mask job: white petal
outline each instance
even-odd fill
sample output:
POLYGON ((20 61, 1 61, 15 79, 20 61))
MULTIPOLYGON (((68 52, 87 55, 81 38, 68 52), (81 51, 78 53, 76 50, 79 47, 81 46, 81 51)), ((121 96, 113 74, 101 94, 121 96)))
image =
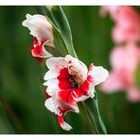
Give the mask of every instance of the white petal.
POLYGON ((50 96, 52 96, 56 94, 60 89, 58 85, 58 80, 57 79, 54 79, 50 80, 45 83, 48 87, 46 91, 50 96))
POLYGON ((65 67, 67 67, 67 65, 64 58, 62 57, 53 57, 49 58, 46 62, 47 67, 50 69, 54 69, 59 70, 65 67))
POLYGON ((77 105, 73 106, 71 106, 74 110, 74 112, 79 113, 79 109, 77 105))
POLYGON ((53 98, 50 98, 46 100, 45 103, 45 107, 49 110, 54 113, 58 112, 57 111, 53 98))
POLYGON ((94 85, 89 91, 88 93, 91 98, 94 98, 95 94, 94 95, 95 91, 94 85))
POLYGON ((50 79, 57 78, 59 75, 59 71, 56 70, 58 69, 54 70, 50 70, 47 72, 46 73, 44 77, 44 80, 49 80, 50 79))
POLYGON ((65 123, 61 126, 64 130, 68 131, 72 129, 72 128, 68 123, 64 122, 65 123))
POLYGON ((78 101, 76 102, 79 102, 84 101, 90 97, 91 96, 82 96, 76 100, 78 101))
POLYGON ((59 82, 57 78, 52 78, 54 79, 49 80, 42 85, 49 86, 55 85, 53 86, 58 85, 58 81, 59 82))
POLYGON ((105 81, 109 76, 109 74, 107 70, 100 66, 93 66, 93 68, 94 69, 90 70, 91 71, 87 74, 92 76, 95 83, 95 85, 97 85, 105 81))
POLYGON ((38 15, 33 15, 33 16, 29 14, 27 14, 26 17, 27 19, 22 22, 22 25, 26 27, 30 30, 30 34, 37 38, 38 40, 43 41, 49 40, 48 45, 53 46, 52 41, 53 43, 53 38, 52 27, 51 25, 47 20, 45 16, 37 14, 38 15))
POLYGON ((82 80, 82 81, 86 80, 87 76, 88 69, 87 68, 85 64, 76 58, 73 57, 69 55, 68 54, 65 58, 65 60, 69 66, 69 71, 71 75, 75 75, 78 79, 76 80, 82 80))

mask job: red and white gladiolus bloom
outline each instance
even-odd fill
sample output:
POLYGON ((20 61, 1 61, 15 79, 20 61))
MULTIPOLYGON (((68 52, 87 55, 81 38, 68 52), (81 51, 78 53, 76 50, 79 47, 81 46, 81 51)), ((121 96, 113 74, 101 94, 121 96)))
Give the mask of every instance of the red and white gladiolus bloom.
POLYGON ((81 101, 83 101, 91 97, 92 98, 94 97, 95 87, 97 85, 103 82, 107 79, 109 74, 107 70, 100 66, 93 66, 95 65, 91 64, 88 70, 86 66, 84 63, 77 59, 69 55, 65 56, 67 57, 51 57, 47 59, 46 64, 49 70, 47 72, 44 77, 45 82, 43 86, 47 86, 46 92, 47 96, 45 103, 46 108, 57 115, 58 121, 59 124, 61 128, 68 131, 72 128, 69 124, 64 121, 64 116, 67 112, 72 111, 78 113, 79 111, 77 103, 81 101))
POLYGON ((31 53, 34 58, 35 56, 38 60, 42 60, 43 58, 47 58, 51 56, 53 56, 48 52, 47 52, 44 46, 45 45, 51 46, 51 47, 55 46, 53 44, 53 37, 52 26, 49 22, 45 16, 37 14, 38 15, 33 15, 33 16, 29 14, 26 15, 26 21, 25 19, 22 23, 22 25, 26 27, 30 30, 30 34, 34 36, 34 39, 33 44, 31 49, 31 53))

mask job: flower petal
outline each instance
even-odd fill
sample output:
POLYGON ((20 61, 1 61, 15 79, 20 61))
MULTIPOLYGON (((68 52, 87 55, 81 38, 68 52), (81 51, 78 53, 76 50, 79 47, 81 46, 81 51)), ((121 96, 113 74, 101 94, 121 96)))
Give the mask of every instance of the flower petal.
POLYGON ((58 122, 61 128, 67 131, 71 130, 72 128, 69 124, 64 121, 64 114, 63 114, 59 116, 58 117, 58 122))
POLYGON ((132 88, 131 86, 128 90, 128 92, 127 96, 128 100, 135 102, 140 101, 140 89, 137 88, 132 86, 132 88))
POLYGON ((61 128, 67 131, 71 130, 72 128, 69 124, 64 121, 64 117, 68 112, 73 111, 75 110, 68 108, 65 109, 59 108, 60 113, 59 113, 58 117, 57 115, 58 122, 61 128))
POLYGON ((54 95, 60 90, 58 84, 58 80, 56 79, 51 79, 53 80, 49 80, 42 85, 47 86, 46 93, 47 91, 48 95, 53 96, 54 95))
POLYGON ((136 69, 139 59, 139 53, 140 51, 139 47, 136 46, 132 44, 130 44, 126 46, 118 46, 114 48, 111 54, 110 59, 112 66, 115 69, 125 69, 134 71, 136 69))
POLYGON ((94 81, 94 85, 97 85, 103 82, 107 79, 109 75, 108 71, 101 66, 93 66, 91 63, 89 70, 88 75, 92 76, 92 77, 94 81))
POLYGON ((48 73, 47 71, 44 77, 44 80, 48 80, 56 78, 59 76, 59 71, 56 69, 52 70, 49 70, 48 73))
POLYGON ((36 39, 38 38, 34 38, 33 47, 31 49, 31 53, 33 57, 40 58, 47 58, 52 56, 49 52, 48 53, 44 47, 44 43, 46 42, 41 42, 36 39))
POLYGON ((50 69, 52 69, 59 70, 68 66, 66 63, 64 58, 62 57, 52 57, 50 58, 46 61, 47 68, 48 67, 50 69))
POLYGON ((65 60, 67 63, 69 67, 69 73, 72 75, 77 76, 74 78, 77 78, 77 80, 80 79, 83 81, 86 79, 88 70, 87 69, 86 65, 82 62, 75 58, 69 55, 68 54, 65 58, 65 60))
POLYGON ((75 106, 76 105, 76 101, 74 99, 73 94, 73 90, 69 89, 65 90, 62 90, 57 93, 58 99, 65 104, 69 105, 72 109, 72 106, 75 106))
POLYGON ((26 17, 27 19, 22 22, 22 25, 26 27, 30 30, 30 34, 37 38, 38 40, 42 42, 46 42, 47 45, 52 46, 53 46, 53 36, 52 29, 52 25, 48 22, 46 17, 42 15, 36 14, 38 15, 33 15, 33 16, 29 14, 27 14, 26 17))
POLYGON ((46 108, 52 112, 56 114, 57 113, 57 109, 56 108, 55 103, 52 97, 51 97, 47 99, 46 98, 45 104, 46 108))
POLYGON ((108 93, 117 91, 118 90, 123 90, 125 87, 122 81, 122 75, 120 75, 120 73, 116 71, 112 71, 110 74, 110 75, 106 82, 105 82, 101 85, 101 89, 106 92, 108 93))

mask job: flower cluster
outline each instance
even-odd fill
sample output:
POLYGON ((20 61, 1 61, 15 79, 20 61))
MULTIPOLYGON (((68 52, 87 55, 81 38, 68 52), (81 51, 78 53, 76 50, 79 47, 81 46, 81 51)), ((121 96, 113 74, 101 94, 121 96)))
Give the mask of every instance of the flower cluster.
POLYGON ((115 26, 114 26, 112 34, 113 38, 113 39, 116 43, 127 42, 136 42, 140 40, 140 16, 132 7, 126 6, 105 6, 101 8, 101 14, 103 15, 108 12, 114 21, 115 22, 115 26))
POLYGON ((140 90, 137 86, 135 77, 137 68, 140 64, 140 49, 137 44, 140 40, 140 16, 132 7, 126 6, 106 6, 101 8, 101 14, 105 14, 108 11, 112 18, 115 22, 115 26, 112 33, 113 39, 117 45, 113 49, 110 56, 110 60, 112 67, 112 71, 109 78, 108 79, 103 85, 102 83, 102 89, 106 92, 112 92, 120 90, 124 90, 127 91, 128 99, 132 101, 139 101, 140 99, 140 90))
POLYGON ((27 19, 23 22, 23 26, 28 27, 31 32, 31 33, 34 37, 34 41, 33 46, 31 50, 32 56, 37 58, 40 59, 47 58, 46 63, 47 66, 49 70, 47 72, 44 77, 45 82, 43 85, 47 87, 46 90, 46 99, 45 104, 46 108, 57 115, 59 126, 65 130, 70 130, 72 127, 64 121, 64 116, 67 112, 72 111, 78 113, 79 111, 78 106, 78 102, 84 101, 85 100, 91 97, 92 99, 94 96, 95 86, 105 81, 108 77, 108 71, 102 67, 100 66, 93 66, 95 65, 91 64, 88 70, 86 66, 83 62, 82 62, 76 58, 72 57, 71 55, 67 55, 64 57, 56 57, 52 56, 49 52, 46 51, 45 46, 46 45, 54 47, 53 42, 53 36, 52 27, 50 23, 48 22, 47 18, 41 15, 36 15, 32 16, 28 14, 26 15, 27 19))

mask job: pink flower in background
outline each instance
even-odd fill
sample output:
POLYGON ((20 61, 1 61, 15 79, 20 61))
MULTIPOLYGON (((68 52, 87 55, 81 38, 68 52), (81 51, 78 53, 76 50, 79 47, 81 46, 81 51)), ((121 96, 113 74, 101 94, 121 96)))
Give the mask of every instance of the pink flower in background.
POLYGON ((114 47, 110 56, 110 61, 113 68, 114 69, 121 69, 123 68, 131 71, 135 71, 136 68, 139 62, 140 56, 139 57, 140 52, 140 48, 134 44, 129 44, 125 46, 118 46, 114 47))
POLYGON ((101 16, 105 16, 109 13, 112 19, 115 21, 119 18, 118 17, 120 10, 122 7, 123 6, 102 6, 100 10, 100 14, 101 16))
POLYGON ((113 30, 112 37, 113 35, 113 40, 116 42, 136 42, 140 40, 140 16, 132 7, 126 6, 122 6, 119 11, 118 17, 116 17, 116 25, 113 30))
POLYGON ((107 14, 108 13, 109 13, 111 17, 116 23, 120 24, 120 23, 124 26, 131 26, 129 25, 133 22, 139 22, 139 14, 130 6, 103 6, 102 8, 101 6, 100 13, 102 16, 103 16, 107 14))
POLYGON ((30 30, 30 34, 34 36, 34 40, 33 45, 31 49, 32 56, 38 58, 36 59, 40 60, 44 58, 47 58, 51 56, 53 56, 48 52, 46 51, 44 45, 47 45, 53 47, 53 38, 52 25, 50 24, 45 16, 37 14, 38 15, 33 15, 33 16, 29 14, 27 14, 26 17, 27 19, 23 21, 22 25, 26 27, 30 30))
POLYGON ((47 98, 45 102, 45 105, 47 109, 56 114, 58 118, 58 122, 60 126, 61 127, 65 130, 70 130, 72 127, 64 121, 64 116, 67 112, 71 111, 76 112, 78 113, 79 111, 77 103, 91 97, 93 98, 94 96, 94 87, 107 79, 108 75, 108 71, 104 69, 105 68, 99 66, 95 66, 92 64, 90 65, 89 70, 87 68, 85 64, 77 59, 69 55, 65 56, 67 57, 52 57, 48 59, 46 63, 49 70, 45 75, 44 79, 47 81, 43 84, 48 87, 47 88, 46 90, 47 98))
POLYGON ((127 99, 135 102, 136 101, 140 101, 140 88, 135 86, 136 85, 132 86, 130 87, 132 88, 127 89, 128 94, 127 98, 129 98, 127 99))
POLYGON ((110 59, 112 67, 112 71, 110 74, 110 76, 105 83, 103 83, 101 87, 102 87, 103 91, 108 92, 114 92, 120 90, 124 90, 128 92, 128 96, 129 100, 135 101, 140 100, 140 88, 139 90, 137 86, 136 88, 135 78, 136 70, 138 66, 140 63, 140 48, 132 44, 128 44, 127 46, 118 46, 113 49, 111 55, 110 59))
POLYGON ((127 42, 138 42, 140 39, 140 22, 136 22, 132 23, 129 27, 127 26, 123 26, 119 24, 115 24, 117 25, 113 28, 112 35, 113 39, 116 43, 127 42))
POLYGON ((140 16, 132 7, 128 6, 103 6, 101 9, 101 15, 105 15, 108 12, 112 18, 115 22, 116 24, 114 28, 112 33, 113 39, 114 41, 118 43, 123 42, 135 42, 140 40, 140 16))
POLYGON ((139 101, 140 99, 140 88, 136 86, 136 71, 140 62, 140 48, 136 45, 140 40, 140 17, 139 13, 136 12, 135 9, 129 6, 104 6, 102 7, 101 8, 101 15, 106 15, 104 14, 109 13, 115 23, 115 27, 113 28, 112 35, 113 40, 118 44, 119 43, 124 43, 127 45, 119 46, 117 45, 112 51, 110 56, 110 60, 112 67, 112 71, 110 72, 110 76, 106 82, 102 84, 101 89, 102 87, 102 90, 109 93, 114 92, 119 90, 123 90, 127 92, 127 96, 129 100, 134 101, 139 101))

